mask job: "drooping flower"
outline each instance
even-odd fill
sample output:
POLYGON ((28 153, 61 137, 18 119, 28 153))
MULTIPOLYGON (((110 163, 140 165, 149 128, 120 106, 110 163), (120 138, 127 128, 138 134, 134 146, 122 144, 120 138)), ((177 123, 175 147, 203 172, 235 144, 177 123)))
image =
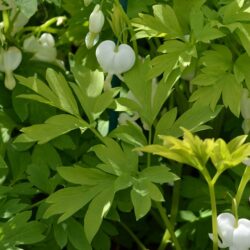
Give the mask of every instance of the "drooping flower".
POLYGON ((97 4, 94 9, 90 15, 89 20, 89 31, 85 38, 86 47, 89 49, 91 48, 98 42, 99 38, 99 34, 101 31, 103 27, 105 19, 104 15, 99 4, 97 4))
POLYGON ((47 33, 43 33, 39 39, 38 39, 35 37, 33 35, 24 40, 24 42, 23 47, 25 51, 29 52, 34 54, 33 59, 34 59, 47 62, 55 62, 56 60, 57 52, 55 46, 55 42, 54 38, 51 34, 47 33))
POLYGON ((14 47, 9 47, 8 50, 1 49, 0 52, 0 71, 4 72, 5 74, 5 82, 4 80, 5 87, 11 90, 15 87, 16 83, 16 81, 13 75, 13 71, 19 66, 22 60, 22 54, 20 50, 18 48, 14 47))
MULTIPOLYGON (((220 238, 219 243, 219 247, 222 248, 229 248, 229 250, 248 250, 250 247, 250 220, 246 219, 239 219, 237 223, 235 218, 232 214, 228 213, 222 213, 217 217, 218 233, 218 234, 220 238)), ((210 238, 213 239, 213 235, 209 234, 210 238)))
POLYGON ((96 57, 98 62, 103 70, 103 71, 108 73, 107 79, 111 79, 112 75, 115 75, 122 80, 122 78, 121 74, 130 70, 133 66, 135 62, 135 53, 133 49, 128 45, 126 44, 122 44, 117 47, 115 43, 114 42, 110 40, 106 40, 99 44, 96 50, 96 57))

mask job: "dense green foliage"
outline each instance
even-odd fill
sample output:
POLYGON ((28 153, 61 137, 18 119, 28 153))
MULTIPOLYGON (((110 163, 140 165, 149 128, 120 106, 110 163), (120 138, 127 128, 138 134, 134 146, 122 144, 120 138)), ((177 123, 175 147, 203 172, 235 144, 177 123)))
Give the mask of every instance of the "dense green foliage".
POLYGON ((236 216, 250 219, 249 194, 250 188, 247 184, 250 178, 249 169, 242 163, 250 154, 250 147, 246 136, 250 130, 250 67, 250 0, 127 0, 127 6, 122 6, 118 0, 0 0, 1 21, 0 28, 0 250, 30 250, 59 249, 78 250, 139 249, 190 249, 194 250, 217 249, 216 215, 226 211, 231 212, 236 216), (106 40, 112 40, 119 44, 129 44, 135 53, 135 64, 128 71, 115 74, 119 71, 104 72, 96 60, 97 45, 106 40), (99 34, 91 33, 88 41, 89 17, 98 3, 106 19, 99 34), (207 235, 214 232, 214 245, 207 235))

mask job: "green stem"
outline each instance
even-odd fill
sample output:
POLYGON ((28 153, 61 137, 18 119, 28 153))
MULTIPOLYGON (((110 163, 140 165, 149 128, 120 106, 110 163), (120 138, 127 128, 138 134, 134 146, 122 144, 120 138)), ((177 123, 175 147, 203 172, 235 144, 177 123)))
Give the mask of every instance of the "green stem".
POLYGON ((167 248, 168 243, 170 243, 170 239, 171 235, 170 236, 169 230, 165 230, 164 234, 163 234, 161 242, 159 248, 158 246, 158 250, 165 250, 166 246, 167 248))
MULTIPOLYGON (((150 127, 149 131, 148 144, 150 145, 152 142, 152 130, 150 127)), ((147 167, 150 167, 151 163, 151 153, 148 153, 147 156, 147 167)))
MULTIPOLYGON (((173 242, 176 250, 181 250, 181 248, 177 238, 176 238, 174 230, 172 225, 167 215, 165 210, 159 202, 156 202, 156 206, 162 219, 165 224, 166 228, 164 235, 165 236, 169 233, 165 232, 168 231, 171 236, 173 242)), ((159 245, 163 245, 167 242, 162 243, 159 245)), ((163 242, 164 240, 165 239, 163 236, 163 242)))
MULTIPOLYGON (((178 212, 179 208, 180 194, 181 184, 181 180, 179 180, 174 182, 173 192, 173 196, 171 208, 171 221, 172 225, 175 225, 176 219, 178 212)), ((178 170, 177 174, 181 179, 182 166, 178 166, 178 170)))
POLYGON ((91 127, 90 128, 90 129, 100 141, 104 144, 106 144, 106 143, 103 136, 102 136, 97 132, 95 128, 91 127))
POLYGON ((217 216, 216 199, 215 194, 214 185, 211 180, 211 182, 208 183, 210 198, 212 213, 212 222, 213 240, 213 250, 218 250, 218 239, 217 222, 217 216))
POLYGON ((239 206, 241 200, 246 186, 250 179, 250 166, 247 166, 245 169, 244 173, 242 177, 239 185, 238 188, 235 198, 237 206, 239 206))
POLYGON ((4 25, 4 29, 5 35, 8 31, 10 26, 9 15, 7 10, 3 10, 2 15, 4 25))
POLYGON ((115 1, 121 12, 123 17, 127 24, 129 28, 132 39, 133 46, 136 56, 138 53, 138 49, 135 37, 135 33, 133 28, 128 17, 124 11, 119 1, 120 0, 115 0, 115 1))
POLYGON ((121 221, 120 222, 121 226, 126 230, 133 240, 134 240, 141 250, 148 250, 150 249, 147 249, 144 245, 140 240, 134 233, 126 224, 121 221))

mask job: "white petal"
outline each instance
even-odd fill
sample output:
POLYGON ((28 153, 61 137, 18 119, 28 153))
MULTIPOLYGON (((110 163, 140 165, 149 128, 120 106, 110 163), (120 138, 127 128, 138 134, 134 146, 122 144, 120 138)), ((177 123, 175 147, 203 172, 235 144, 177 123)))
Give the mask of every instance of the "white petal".
POLYGON ((48 62, 52 62, 56 60, 57 51, 56 48, 50 47, 41 47, 39 51, 36 54, 35 52, 34 58, 41 61, 48 62))
POLYGON ((22 54, 20 50, 18 48, 14 47, 10 47, 7 51, 4 51, 3 56, 4 71, 13 71, 20 65, 22 58, 22 54))
POLYGON ((114 64, 114 69, 116 74, 120 74, 125 72, 131 69, 133 66, 135 62, 135 54, 133 50, 129 45, 125 44, 121 44, 118 48, 118 51, 114 54, 116 54, 114 64))
MULTIPOLYGON (((228 246, 229 245, 225 244, 218 239, 218 246, 221 248, 227 248, 228 246)), ((210 233, 208 234, 210 239, 213 241, 213 235, 214 234, 210 233)))
POLYGON ((5 80, 4 83, 6 88, 10 90, 12 90, 16 85, 16 81, 14 77, 12 72, 6 72, 5 76, 5 80))
POLYGON ((24 40, 23 47, 25 51, 29 52, 34 53, 39 50, 40 46, 39 41, 38 43, 38 39, 33 36, 31 36, 29 37, 24 40))
POLYGON ((222 245, 230 247, 233 243, 233 235, 234 229, 235 219, 233 215, 229 213, 221 213, 217 218, 218 229, 218 233, 222 241, 222 245))
POLYGON ((238 247, 240 249, 246 249, 250 248, 250 221, 246 219, 240 219, 238 222, 238 226, 234 231, 233 239, 234 245, 238 247))
POLYGON ((55 41, 53 36, 49 33, 43 33, 39 39, 39 43, 40 42, 42 46, 50 47, 54 47, 55 45, 55 41))
POLYGON ((103 13, 100 8, 100 6, 101 5, 97 4, 94 9, 92 13, 90 14, 89 21, 89 31, 93 33, 97 33, 101 32, 102 28, 104 24, 105 18, 103 13))
POLYGON ((108 72, 111 74, 115 73, 114 72, 114 58, 115 54, 114 51, 116 46, 114 42, 110 40, 106 40, 99 44, 96 50, 96 57, 98 62, 104 71, 104 72, 108 72))

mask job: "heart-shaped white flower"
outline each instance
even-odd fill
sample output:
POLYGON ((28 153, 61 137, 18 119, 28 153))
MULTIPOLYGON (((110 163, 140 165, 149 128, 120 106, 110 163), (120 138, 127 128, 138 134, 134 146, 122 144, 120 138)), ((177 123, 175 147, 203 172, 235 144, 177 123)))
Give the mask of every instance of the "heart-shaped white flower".
POLYGON ((5 87, 11 90, 15 87, 16 83, 12 72, 20 65, 22 58, 22 54, 20 50, 18 48, 14 47, 9 47, 8 50, 0 50, 0 71, 4 72, 5 74, 5 87))
POLYGON ((110 40, 106 40, 99 44, 96 50, 96 57, 98 62, 104 71, 108 73, 113 75, 114 74, 118 76, 118 77, 123 73, 131 69, 133 66, 135 62, 135 55, 134 51, 130 46, 126 44, 122 44, 117 47, 115 43, 114 42, 110 40))
MULTIPOLYGON (((244 219, 239 219, 236 227, 236 222, 235 218, 232 214, 228 213, 222 213, 217 217, 218 231, 221 241, 219 241, 219 247, 221 248, 225 248, 229 247, 229 250, 248 250, 250 247, 250 220, 244 219)), ((212 236, 210 233, 210 238, 212 238, 212 236)))
POLYGON ((23 45, 24 50, 28 52, 34 53, 34 59, 47 62, 54 62, 56 61, 57 51, 55 46, 55 42, 54 38, 51 34, 47 33, 43 33, 39 39, 35 38, 37 37, 31 36, 24 40, 24 44, 23 45))

